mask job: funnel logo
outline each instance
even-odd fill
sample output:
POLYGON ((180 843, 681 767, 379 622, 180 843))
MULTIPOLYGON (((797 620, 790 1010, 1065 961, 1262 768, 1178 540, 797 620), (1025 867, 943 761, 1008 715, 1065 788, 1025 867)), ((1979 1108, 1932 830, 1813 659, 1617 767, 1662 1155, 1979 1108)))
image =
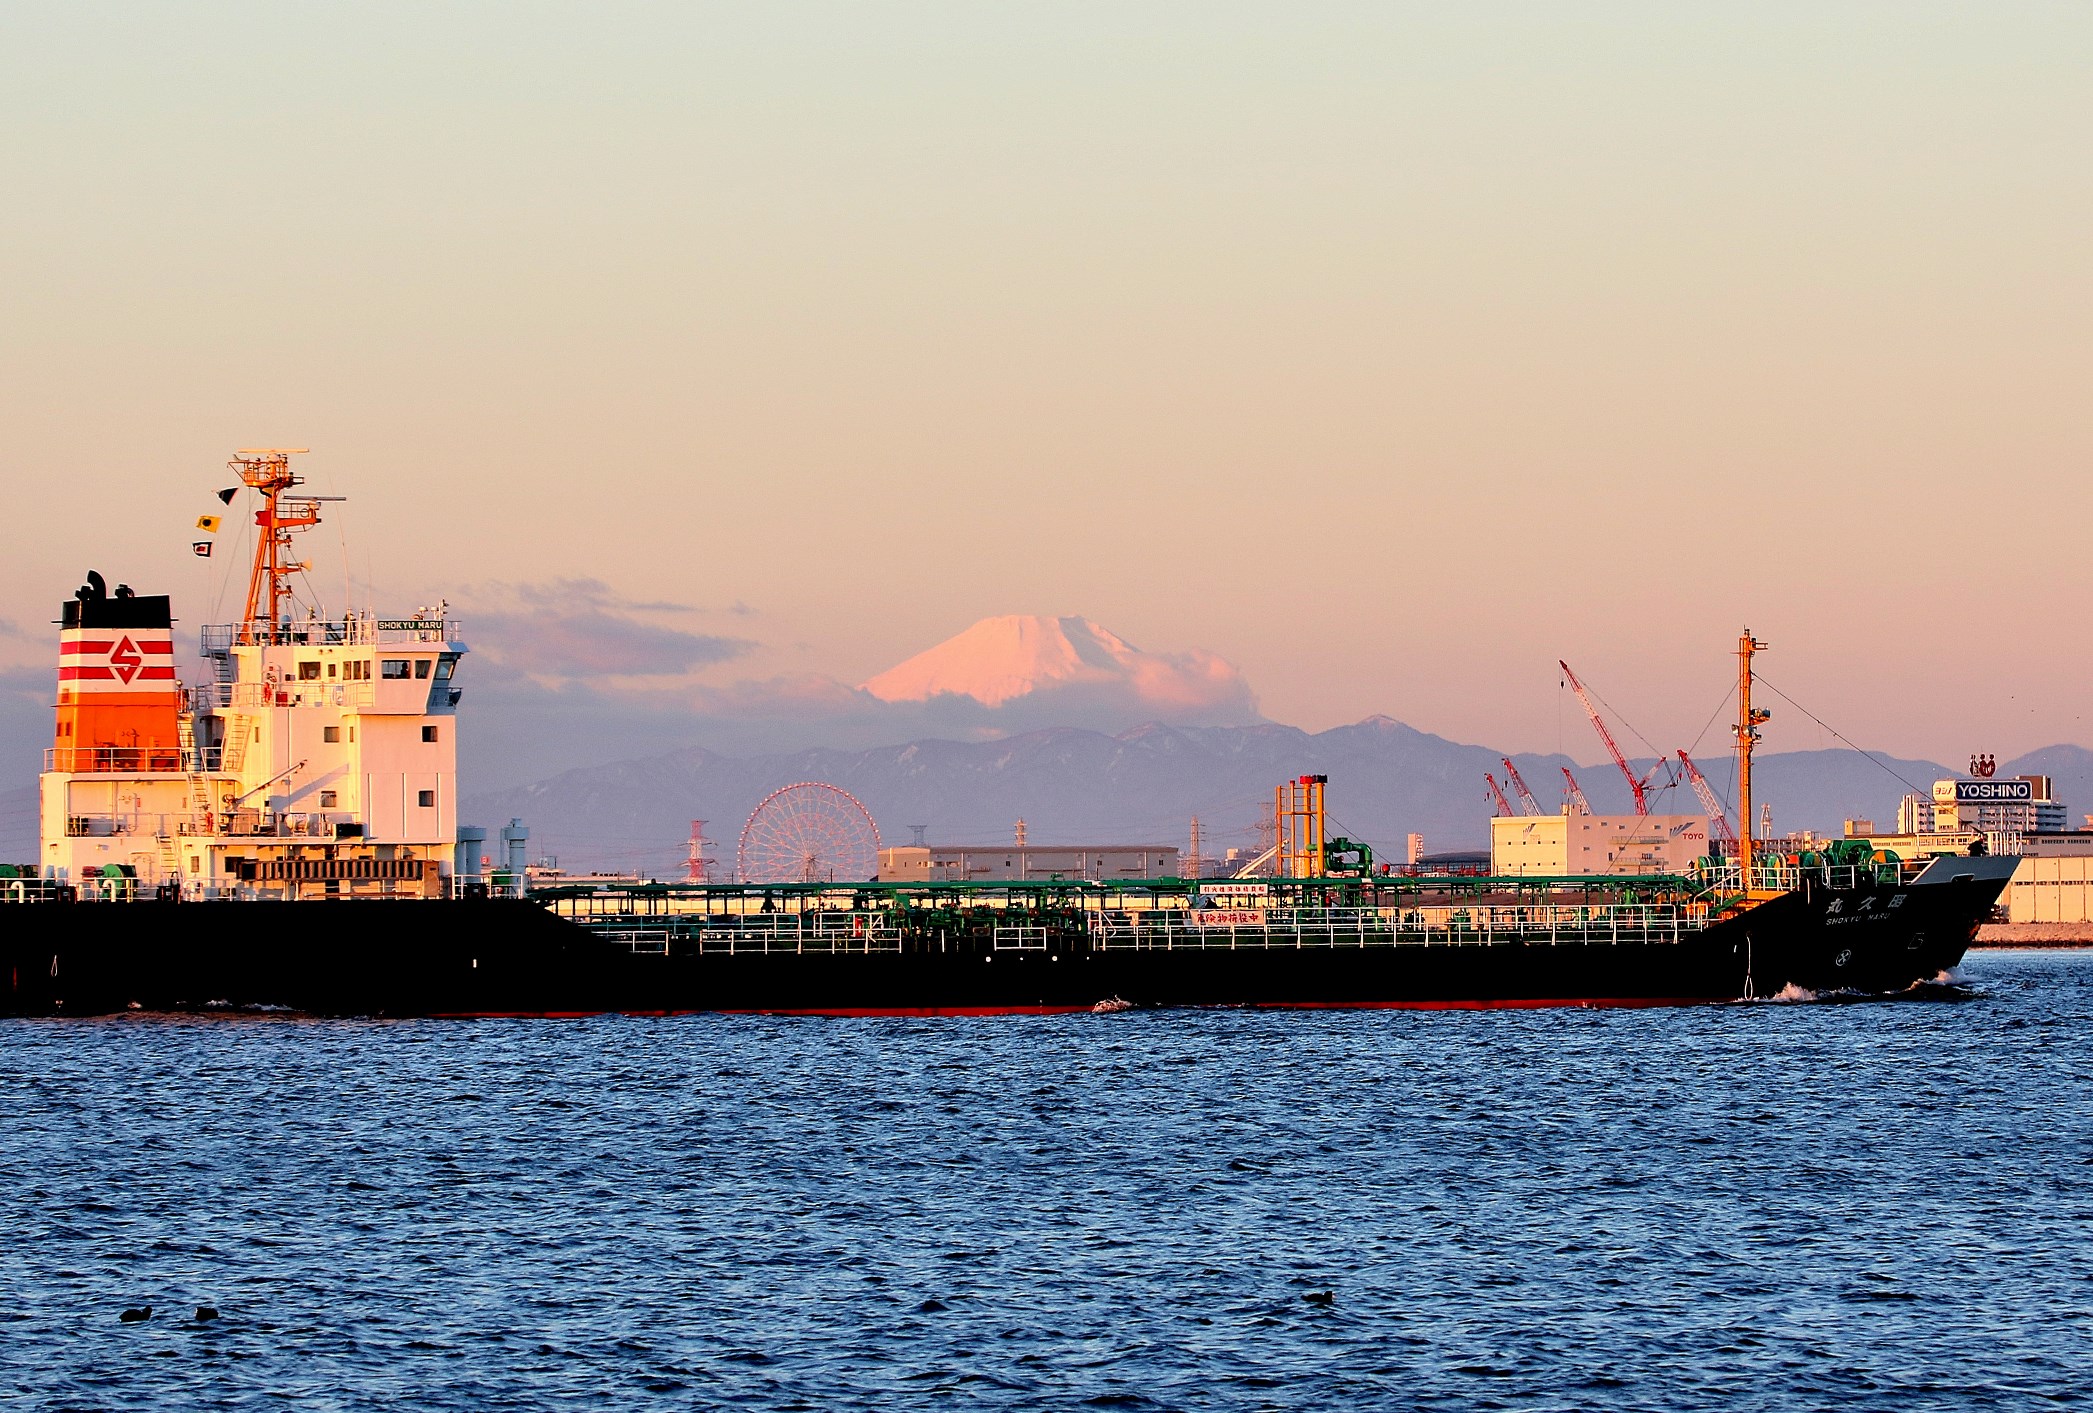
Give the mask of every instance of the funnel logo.
POLYGON ((143 665, 143 655, 128 636, 124 636, 112 649, 109 656, 110 669, 120 681, 129 684, 136 676, 143 665))

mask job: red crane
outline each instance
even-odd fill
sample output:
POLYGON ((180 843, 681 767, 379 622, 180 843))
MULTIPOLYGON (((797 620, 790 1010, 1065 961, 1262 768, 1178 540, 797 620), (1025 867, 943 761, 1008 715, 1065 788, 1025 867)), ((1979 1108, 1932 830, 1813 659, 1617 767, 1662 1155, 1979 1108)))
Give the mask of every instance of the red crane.
POLYGON ((1589 815, 1593 812, 1589 803, 1576 779, 1567 767, 1560 767, 1565 781, 1565 797, 1579 812, 1589 815))
POLYGON ((1517 812, 1513 808, 1493 775, 1486 771, 1485 779, 1493 796, 1500 815, 1506 817, 1514 816, 1517 812))
POLYGON ((1521 806, 1521 812, 1526 815, 1537 816, 1544 813, 1538 801, 1527 786, 1511 758, 1501 758, 1503 764, 1508 773, 1508 779, 1513 786, 1521 806))
POLYGON ((1710 825, 1716 837, 1734 853, 1737 839, 1715 792, 1684 749, 1680 749, 1677 755, 1690 784, 1710 818, 1710 825))
POLYGON ((1586 689, 1566 662, 1559 660, 1559 665, 1615 763, 1629 783, 1633 797, 1636 814, 1640 816, 1649 814, 1643 781, 1637 777, 1622 754, 1586 689))

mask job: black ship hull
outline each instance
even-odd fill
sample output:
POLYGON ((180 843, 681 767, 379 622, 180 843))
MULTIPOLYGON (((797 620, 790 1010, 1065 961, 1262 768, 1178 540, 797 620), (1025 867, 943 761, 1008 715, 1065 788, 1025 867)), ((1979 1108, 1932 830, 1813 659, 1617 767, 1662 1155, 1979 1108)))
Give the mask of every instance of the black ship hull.
POLYGON ((1952 877, 1843 889, 1805 885, 1673 941, 1552 943, 1543 938, 1430 945, 1247 945, 1219 948, 1096 948, 1076 938, 1033 950, 902 945, 898 950, 747 951, 732 955, 674 944, 638 954, 525 900, 53 903, 7 908, 1 919, 7 989, 0 1008, 13 1015, 90 1015, 142 1010, 278 1007, 313 1014, 405 1017, 750 1012, 844 1015, 1062 1012, 1108 1005, 1463 1008, 1685 1004, 1771 997, 1787 992, 1901 993, 1953 969, 2006 883, 2012 860, 1972 860, 1952 877))

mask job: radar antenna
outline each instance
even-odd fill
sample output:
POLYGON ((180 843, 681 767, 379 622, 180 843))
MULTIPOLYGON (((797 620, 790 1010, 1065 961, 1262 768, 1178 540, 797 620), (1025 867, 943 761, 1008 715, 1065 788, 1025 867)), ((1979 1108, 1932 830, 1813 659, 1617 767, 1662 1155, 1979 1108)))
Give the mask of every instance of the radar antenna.
POLYGON ((306 453, 307 448, 243 448, 228 464, 246 485, 262 494, 264 505, 256 514, 257 541, 239 639, 242 644, 275 644, 283 641, 283 602, 292 596, 289 579, 310 566, 290 557, 292 532, 319 524, 318 502, 342 497, 284 496, 304 479, 290 470, 289 456, 306 453))

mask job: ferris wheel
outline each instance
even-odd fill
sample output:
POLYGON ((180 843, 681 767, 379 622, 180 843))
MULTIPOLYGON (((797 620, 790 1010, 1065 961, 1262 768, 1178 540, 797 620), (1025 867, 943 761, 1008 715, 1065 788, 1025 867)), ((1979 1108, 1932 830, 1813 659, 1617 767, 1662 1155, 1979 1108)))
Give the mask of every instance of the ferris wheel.
POLYGON ((858 799, 836 786, 817 782, 801 782, 782 787, 764 798, 750 815, 739 837, 737 867, 741 881, 757 883, 863 881, 875 878, 878 868, 879 835, 870 813, 858 799))

